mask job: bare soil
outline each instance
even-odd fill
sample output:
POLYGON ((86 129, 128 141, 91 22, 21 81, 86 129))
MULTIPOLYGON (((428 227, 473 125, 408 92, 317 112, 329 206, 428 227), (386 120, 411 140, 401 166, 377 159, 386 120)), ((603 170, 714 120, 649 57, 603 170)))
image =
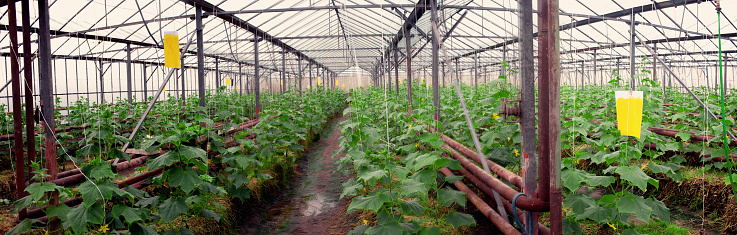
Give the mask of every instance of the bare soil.
POLYGON ((339 140, 340 135, 339 122, 343 120, 343 116, 338 116, 330 122, 318 141, 313 143, 306 153, 299 161, 297 171, 288 184, 280 194, 270 198, 265 198, 267 205, 260 205, 261 210, 254 214, 246 216, 246 220, 240 227, 240 234, 345 234, 359 224, 358 213, 345 214, 351 198, 338 199, 342 191, 341 184, 349 178, 336 171, 338 160, 345 155, 339 152, 334 158, 333 153, 339 149, 339 140))

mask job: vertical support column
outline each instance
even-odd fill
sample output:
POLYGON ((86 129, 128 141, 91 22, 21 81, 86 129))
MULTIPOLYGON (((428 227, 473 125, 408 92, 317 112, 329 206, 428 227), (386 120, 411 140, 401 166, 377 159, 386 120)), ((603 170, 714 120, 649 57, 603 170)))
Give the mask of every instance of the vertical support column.
POLYGON ((221 74, 219 70, 219 60, 216 56, 215 58, 215 66, 216 84, 216 90, 220 88, 221 86, 221 74))
POLYGON ((560 151, 561 146, 560 137, 560 67, 559 28, 558 21, 559 15, 558 0, 538 0, 538 19, 540 30, 538 39, 539 57, 538 70, 539 84, 539 124, 540 161, 539 180, 540 184, 538 194, 544 202, 550 202, 550 234, 562 234, 562 195, 560 171, 561 156, 560 151))
MULTIPOLYGON (((17 33, 16 4, 14 0, 7 0, 8 8, 9 35, 10 39, 10 55, 12 100, 13 131, 14 141, 13 150, 13 154, 15 158, 16 170, 16 185, 17 201, 25 196, 24 150, 23 139, 21 96, 21 83, 19 75, 19 67, 17 33)), ((25 67, 26 72, 30 70, 30 67, 25 67)), ((25 218, 25 209, 22 213, 25 218)), ((29 57, 28 53, 23 56, 29 57)))
POLYGON ((474 55, 474 67, 473 71, 474 75, 474 79, 475 93, 478 93, 478 61, 477 63, 478 57, 478 53, 475 57, 474 55))
POLYGON ((180 59, 181 69, 180 68, 181 75, 180 76, 181 82, 181 86, 182 94, 181 92, 182 105, 186 105, 186 97, 185 74, 186 70, 185 72, 184 56, 183 55, 180 59))
POLYGON ((132 103, 133 98, 132 91, 132 73, 131 52, 130 43, 129 43, 127 44, 126 45, 126 49, 127 57, 126 61, 127 81, 127 86, 128 104, 131 105, 132 103))
POLYGON ((143 92, 144 94, 143 99, 144 103, 147 99, 148 98, 147 93, 147 77, 146 70, 147 66, 146 64, 142 64, 142 76, 143 92))
MULTIPOLYGON (((598 77, 597 76, 597 68, 598 70, 597 63, 597 52, 598 51, 594 50, 593 59, 593 67, 592 71, 593 73, 593 77, 594 83, 595 83, 598 77)), ((604 85, 603 80, 602 78, 599 85, 604 85)))
MULTIPOLYGON (((582 87, 586 85, 585 80, 586 82, 585 70, 585 66, 584 61, 581 61, 581 77, 582 85, 583 85, 582 87)), ((590 82, 590 79, 589 80, 590 82)))
POLYGON ((239 61, 238 64, 238 78, 239 83, 238 86, 240 91, 239 93, 242 97, 244 90, 243 92, 244 88, 242 66, 242 65, 239 61))
POLYGON ((256 118, 260 117, 259 116, 260 111, 261 107, 260 100, 260 74, 259 69, 260 71, 259 64, 259 40, 258 35, 254 35, 254 66, 255 68, 254 83, 255 94, 256 118))
MULTIPOLYGON (((617 76, 620 76, 620 80, 621 80, 620 65, 620 60, 618 59, 616 63, 617 76)), ((620 85, 618 80, 618 86, 621 85, 621 83, 620 85)))
POLYGON ((205 97, 205 83, 204 60, 204 46, 203 44, 204 40, 203 35, 202 14, 202 10, 201 6, 197 5, 196 8, 196 20, 197 54, 198 78, 198 88, 199 102, 199 106, 204 107, 206 106, 205 97))
POLYGON ((630 32, 630 37, 631 35, 630 42, 630 78, 631 78, 629 90, 633 90, 635 89, 635 36, 636 38, 635 29, 635 16, 634 12, 631 13, 630 32))
POLYGON ((297 79, 299 84, 298 86, 300 97, 302 97, 302 80, 303 76, 302 59, 301 57, 298 57, 298 73, 299 71, 298 77, 297 79))
POLYGON ((410 115, 412 111, 412 75, 411 60, 412 50, 410 30, 403 28, 403 32, 405 41, 406 57, 407 69, 406 74, 407 72, 407 82, 406 80, 407 86, 409 111, 410 115))
POLYGON ((395 88, 397 96, 399 93, 399 83, 398 76, 399 78, 398 71, 399 67, 398 58, 398 49, 396 46, 393 51, 394 57, 395 78, 395 88))
POLYGON ((98 70, 99 75, 100 87, 100 92, 99 103, 101 104, 105 103, 104 92, 104 79, 103 81, 104 72, 102 60, 98 60, 98 65, 99 72, 98 70))
MULTIPOLYGON (((25 90, 25 96, 26 138, 27 164, 25 167, 28 167, 29 179, 32 177, 31 168, 32 161, 36 159, 35 138, 35 125, 33 115, 34 115, 33 86, 33 76, 32 62, 31 41, 30 6, 29 0, 23 0, 21 4, 22 8, 23 43, 24 67, 24 78, 26 83, 25 90)), ((16 161, 16 167, 21 170, 21 175, 23 175, 23 164, 18 164, 16 161)), ((26 211, 24 208, 19 214, 20 218, 25 217, 26 211)), ((21 192, 24 197, 26 194, 23 189, 16 192, 21 192)), ((25 181, 23 185, 25 189, 25 181)), ((19 200, 22 197, 18 197, 19 200)))
MULTIPOLYGON (((46 164, 47 172, 50 176, 49 181, 57 179, 57 168, 55 138, 54 133, 55 125, 54 108, 53 87, 53 82, 51 60, 49 10, 47 0, 38 0, 38 17, 39 25, 38 42, 39 58, 38 56, 39 66, 39 83, 42 112, 44 122, 43 127, 45 136, 44 153, 46 164)), ((52 218, 49 222, 49 226, 48 231, 52 234, 62 234, 60 220, 52 218)), ((50 205, 59 205, 59 192, 54 192, 51 196, 50 205)))
MULTIPOLYGON (((506 66, 502 66, 501 71, 502 76, 503 76, 506 81, 506 83, 512 83, 512 81, 508 78, 506 73, 508 68, 506 66)), ((506 45, 505 43, 503 46, 503 63, 507 65, 509 65, 507 62, 506 56, 507 52, 506 45)), ((518 85, 520 84, 516 84, 514 85, 518 85)))
POLYGON ((313 89, 314 88, 313 84, 312 69, 312 64, 311 61, 308 65, 309 81, 309 89, 313 89))
MULTIPOLYGON (((437 30, 433 30, 432 37, 432 78, 433 100, 433 104, 435 107, 434 118, 437 122, 440 120, 439 91, 439 51, 440 41, 439 43, 440 35, 435 34, 439 32, 437 30)), ((437 7, 437 0, 431 0, 431 16, 432 26, 436 29, 438 28, 437 7)))
POLYGON ((445 81, 446 73, 446 67, 445 69, 446 64, 444 61, 442 64, 442 78, 443 88, 447 87, 446 86, 446 79, 445 81))
MULTIPOLYGON (((520 75, 521 103, 520 101, 521 113, 522 152, 521 163, 523 167, 523 177, 524 185, 523 192, 530 197, 535 194, 537 187, 537 165, 536 146, 535 107, 534 54, 532 6, 532 0, 520 0, 518 3, 520 11, 519 18, 520 25, 519 29, 520 41, 520 75)), ((526 221, 527 224, 533 223, 533 230, 530 234, 537 234, 537 223, 538 213, 532 213, 532 221, 526 221)), ((528 216, 530 212, 525 212, 528 216)), ((525 218, 530 218, 526 215, 525 218)))
POLYGON ((286 53, 284 49, 282 49, 282 65, 281 80, 280 84, 282 95, 286 90, 286 66, 285 55, 286 53))

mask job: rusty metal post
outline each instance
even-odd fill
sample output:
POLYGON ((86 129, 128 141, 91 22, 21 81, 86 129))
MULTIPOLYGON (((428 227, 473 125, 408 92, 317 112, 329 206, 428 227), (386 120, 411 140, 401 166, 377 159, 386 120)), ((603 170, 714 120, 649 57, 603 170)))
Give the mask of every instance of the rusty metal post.
MULTIPOLYGON (((522 153, 521 163, 523 167, 522 176, 524 180, 524 187, 521 191, 530 197, 534 196, 537 189, 537 163, 536 148, 535 103, 534 58, 533 24, 532 17, 532 0, 520 0, 518 2, 520 11, 519 18, 520 25, 519 30, 520 34, 520 75, 521 103, 520 101, 521 113, 522 153)), ((532 212, 532 221, 525 221, 526 225, 532 222, 533 225, 537 225, 538 214, 532 212)), ((533 226, 532 234, 537 234, 537 226, 533 226)), ((529 218, 528 213, 526 210, 524 218, 529 218)))
MULTIPOLYGON (((440 116, 439 93, 439 56, 440 44, 439 33, 433 30, 432 37, 432 69, 431 73, 432 78, 433 100, 433 104, 435 107, 434 116, 434 120, 439 121, 440 116)), ((431 20, 433 25, 438 25, 437 10, 437 0, 431 0, 431 20)))
POLYGON ((541 26, 540 34, 545 38, 539 38, 540 44, 545 44, 544 48, 540 48, 541 59, 539 63, 542 67, 538 70, 540 79, 539 91, 540 101, 540 129, 541 159, 547 159, 545 168, 540 161, 540 169, 546 168, 547 175, 540 174, 541 178, 540 183, 545 185, 539 189, 545 188, 547 192, 539 191, 544 201, 550 201, 550 208, 551 234, 562 234, 562 195, 560 171, 561 159, 560 151, 561 147, 560 136, 560 68, 559 27, 558 23, 559 9, 559 0, 539 0, 538 6, 540 10, 538 15, 543 18, 539 21, 541 26))
POLYGON ((394 59, 395 77, 395 86, 396 94, 399 95, 399 82, 398 78, 399 76, 398 71, 399 67, 398 58, 398 49, 396 46, 393 51, 394 53, 394 59))
MULTIPOLYGON (((38 0, 38 11, 39 31, 38 35, 39 65, 39 83, 43 121, 45 125, 43 126, 45 137, 45 154, 47 172, 50 176, 49 180, 55 180, 57 176, 57 168, 55 138, 54 134, 55 124, 54 110, 53 87, 53 82, 51 60, 49 10, 47 0, 38 0)), ((62 234, 60 219, 50 220, 48 231, 53 234, 62 234)), ((59 192, 53 192, 50 197, 50 205, 59 205, 59 192)))
MULTIPOLYGON (((30 166, 31 166, 32 161, 36 159, 35 138, 35 125, 34 121, 33 82, 32 74, 33 72, 32 67, 31 36, 30 11, 29 0, 23 0, 21 4, 22 8, 23 41, 24 69, 24 76, 26 84, 25 88, 26 122, 26 144, 28 175, 28 179, 32 178, 33 176, 30 166)), ((19 215, 26 212, 24 209, 19 215)))
POLYGON ((407 89, 408 98, 409 112, 411 115, 412 111, 412 73, 411 62, 412 48, 410 30, 406 28, 403 28, 404 37, 405 43, 406 54, 407 72, 406 70, 407 78, 407 82, 406 80, 408 91, 407 89))
MULTIPOLYGON (((13 154, 15 158, 16 170, 15 174, 16 180, 16 185, 17 201, 25 196, 25 176, 24 155, 22 127, 23 120, 22 120, 20 80, 19 73, 17 31, 16 9, 14 0, 8 0, 8 18, 9 26, 10 48, 11 72, 11 82, 13 110, 12 114, 13 118, 13 134, 14 138, 13 154)), ((22 211, 23 215, 18 216, 25 217, 25 211, 22 211)), ((26 70, 27 71, 31 70, 29 66, 26 70)))

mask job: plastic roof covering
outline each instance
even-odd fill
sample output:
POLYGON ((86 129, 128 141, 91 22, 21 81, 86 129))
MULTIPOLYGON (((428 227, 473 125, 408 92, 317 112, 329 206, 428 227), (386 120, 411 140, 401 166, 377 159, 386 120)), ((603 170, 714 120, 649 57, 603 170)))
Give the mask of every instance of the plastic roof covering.
MULTIPOLYGON (((368 72, 372 69, 404 22, 397 10, 407 16, 414 9, 410 7, 401 7, 396 10, 389 8, 357 8, 270 12, 252 12, 234 15, 259 28, 336 72, 341 72, 357 64, 368 72)), ((86 34, 155 44, 162 43, 163 31, 179 31, 180 45, 184 46, 195 29, 194 19, 179 16, 195 15, 194 7, 181 1, 169 0, 98 0, 90 1, 50 0, 51 29, 68 32, 91 31, 86 34), (153 39, 143 23, 100 30, 96 29, 140 21, 145 18, 153 39), (162 20, 170 17, 179 17, 173 20, 162 20)), ((460 18, 462 13, 469 11, 444 45, 452 58, 512 39, 518 35, 517 12, 472 9, 486 7, 516 9, 518 3, 513 0, 439 0, 441 5, 472 7, 468 10, 445 8, 440 12, 440 31, 444 34, 460 18)), ((574 69, 582 60, 589 64, 596 52, 599 65, 611 65, 618 61, 627 65, 629 54, 629 24, 624 21, 609 20, 560 31, 563 69, 574 69), (611 45, 620 45, 610 48, 574 53, 569 51, 611 45)), ((637 26, 637 31, 646 40, 651 40, 716 34, 717 19, 713 2, 706 2, 636 14, 635 21, 647 24, 637 26)), ((252 64, 254 60, 253 34, 213 15, 203 19, 206 54, 252 64)), ((417 3, 409 0, 329 0, 231 1, 220 0, 208 2, 226 11, 301 8, 313 6, 399 4, 407 6, 417 3)), ((560 0, 560 25, 638 6, 653 4, 654 0, 604 0, 598 1, 560 0)), ((125 59, 125 44, 68 37, 52 37, 51 47, 54 55, 69 56, 86 56, 110 59, 125 59)), ((658 44, 658 54, 678 54, 666 57, 667 61, 709 61, 717 59, 715 54, 697 54, 717 50, 717 39, 687 41, 670 41, 658 44)), ((503 48, 496 48, 458 59, 461 68, 472 68, 476 56, 480 65, 491 65, 489 69, 499 69, 498 63, 503 59, 503 48)), ((281 71, 281 48, 263 41, 259 46, 260 66, 281 71)), ((722 19, 722 34, 737 33, 737 28, 732 24, 737 18, 737 1, 722 1, 722 7, 727 20, 722 19)), ((133 59, 163 63, 163 50, 133 45, 133 59)), ((413 59, 413 70, 427 68, 430 63, 430 44, 413 59)), ((428 42, 413 27, 411 40, 415 50, 428 42)), ((517 56, 518 44, 509 44, 507 48, 506 58, 513 64, 517 56)), ((0 52, 8 52, 9 39, 7 31, 0 31, 0 52)), ((426 33, 430 33, 430 11, 416 23, 426 33)), ((297 72, 296 56, 288 52, 287 72, 297 72)), ((737 50, 735 39, 723 40, 723 51, 737 50)), ((237 64, 220 63, 221 69, 237 71, 237 64)), ((651 54, 641 45, 636 51, 637 58, 651 54)), ((187 66, 196 66, 196 56, 185 56, 187 66)), ((35 17, 37 9, 32 2, 33 28, 39 27, 35 17)), ((214 59, 206 57, 207 67, 214 67, 214 59)), ((7 25, 7 6, 0 23, 7 25)), ((17 4, 18 24, 20 29, 20 4, 17 4)), ((397 44, 404 53, 404 39, 397 44)), ((538 9, 534 0, 532 9, 538 9)), ((189 50, 195 50, 194 41, 189 50)), ((538 19, 533 15, 534 26, 538 19)), ((620 19, 629 20, 629 16, 620 19)))

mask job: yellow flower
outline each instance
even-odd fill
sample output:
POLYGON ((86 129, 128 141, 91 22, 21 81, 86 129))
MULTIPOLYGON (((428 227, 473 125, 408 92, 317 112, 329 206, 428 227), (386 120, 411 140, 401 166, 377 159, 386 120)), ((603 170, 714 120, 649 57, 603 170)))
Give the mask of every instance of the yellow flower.
POLYGON ((416 142, 415 147, 418 148, 419 144, 417 143, 416 142))
POLYGON ((648 165, 644 164, 641 166, 641 170, 644 170, 647 166, 648 165))
POLYGON ((49 234, 48 231, 48 229, 47 231, 45 228, 41 230, 44 232, 44 235, 48 235, 49 234))
POLYGON ((609 225, 612 229, 616 231, 617 229, 615 226, 609 223, 606 224, 609 225))
POLYGON ((424 102, 424 98, 423 98, 420 100, 424 102))
POLYGON ((105 233, 111 229, 108 228, 108 224, 104 224, 106 225, 102 225, 98 230, 100 232, 105 233))
POLYGON ((519 156, 520 155, 518 150, 516 149, 514 149, 514 152, 515 156, 519 156))
POLYGON ((366 225, 368 225, 368 221, 367 220, 363 220, 363 224, 366 225))
POLYGON ((495 113, 492 115, 495 121, 496 121, 499 117, 497 113, 495 113))
POLYGON ((410 124, 409 127, 410 130, 412 128, 412 124, 410 124))
POLYGON ((509 141, 511 141, 511 138, 509 137, 506 139, 509 141))
POLYGON ((576 162, 576 164, 579 164, 580 163, 580 159, 577 159, 576 162))

